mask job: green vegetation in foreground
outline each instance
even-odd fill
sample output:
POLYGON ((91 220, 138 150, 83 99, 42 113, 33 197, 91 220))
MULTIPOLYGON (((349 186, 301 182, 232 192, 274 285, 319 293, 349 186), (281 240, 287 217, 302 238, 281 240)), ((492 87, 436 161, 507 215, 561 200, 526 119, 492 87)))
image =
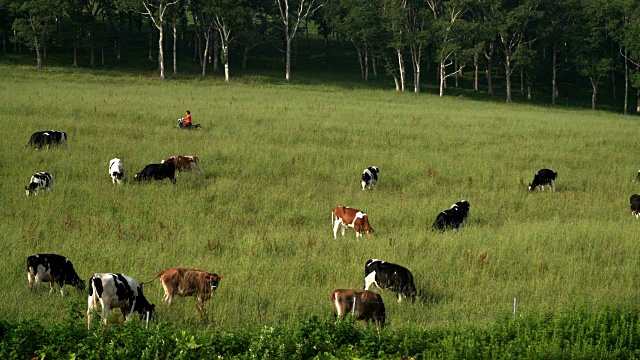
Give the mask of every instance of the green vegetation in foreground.
POLYGON ((82 312, 72 314, 65 321, 51 325, 44 325, 36 321, 14 323, 0 320, 0 356, 4 359, 47 358, 96 359, 210 359, 219 358, 302 359, 369 358, 464 359, 631 359, 640 356, 640 319, 636 309, 625 306, 612 306, 596 310, 582 306, 567 312, 539 314, 531 317, 502 318, 488 326, 450 326, 438 329, 421 329, 403 327, 389 331, 378 332, 372 327, 368 330, 353 326, 351 321, 335 323, 329 319, 321 320, 314 316, 287 324, 278 323, 268 326, 207 332, 178 329, 164 322, 153 326, 148 330, 139 323, 130 323, 125 326, 108 328, 99 327, 91 331, 85 330, 82 312))
POLYGON ((161 303, 162 288, 158 281, 145 286, 145 294, 157 307, 157 321, 182 330, 232 331, 254 326, 285 326, 314 315, 323 320, 330 315, 329 295, 334 288, 362 288, 364 261, 373 257, 404 265, 412 271, 421 295, 416 303, 397 304, 391 293, 383 292, 391 331, 410 329, 423 331, 490 324, 513 312, 513 299, 518 298, 517 315, 569 311, 582 303, 597 310, 611 302, 637 304, 640 257, 639 223, 629 213, 628 198, 640 185, 632 181, 639 167, 635 154, 639 123, 635 118, 588 111, 566 111, 527 106, 495 104, 377 90, 347 90, 329 86, 222 83, 214 81, 157 81, 132 77, 107 77, 80 71, 74 76, 48 69, 37 73, 25 68, 0 66, 0 123, 4 128, 0 161, 0 245, 5 273, 0 280, 0 318, 12 323, 34 318, 49 328, 67 319, 66 308, 71 301, 86 301, 86 293, 70 289, 65 296, 29 293, 24 260, 32 253, 51 252, 69 256, 83 279, 96 272, 121 272, 144 282, 166 267, 182 266, 213 271, 225 277, 212 300, 205 304, 209 315, 203 320, 196 311, 194 298, 177 298, 172 308, 161 303), (168 183, 136 184, 130 179, 144 166, 175 154, 198 155, 204 175, 180 174, 176 187, 168 183), (357 241, 352 231, 335 241, 331 235, 330 210, 342 204, 365 210, 378 236, 357 241), (471 202, 471 217, 462 232, 433 233, 429 230, 436 214, 462 198, 471 202), (24 147, 32 131, 60 129, 69 133, 69 147, 38 151, 24 147), (526 187, 536 171, 545 166, 558 171, 557 193, 528 193, 526 187), (54 175, 54 192, 26 198, 23 190, 32 173, 46 170, 54 175), (123 159, 128 183, 120 188, 112 185, 106 169, 113 156, 123 159), (378 189, 363 192, 358 184, 362 170, 373 164, 382 169, 378 189), (177 131, 172 125, 189 108, 203 131, 177 131))

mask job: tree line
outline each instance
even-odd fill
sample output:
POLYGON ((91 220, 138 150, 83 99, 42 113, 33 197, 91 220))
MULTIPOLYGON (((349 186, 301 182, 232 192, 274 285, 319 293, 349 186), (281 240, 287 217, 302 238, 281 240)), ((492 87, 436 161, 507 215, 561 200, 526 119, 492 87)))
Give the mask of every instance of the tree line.
POLYGON ((165 48, 172 49, 173 75, 178 73, 177 42, 185 42, 185 34, 189 34, 194 59, 200 63, 202 77, 206 75, 207 65, 224 68, 225 82, 230 80, 229 50, 233 46, 243 56, 242 67, 246 66, 251 51, 261 44, 270 43, 283 52, 286 81, 291 79, 291 56, 300 33, 314 27, 325 42, 349 43, 355 50, 361 79, 365 81, 383 72, 394 79, 396 90, 419 92, 425 66, 436 68, 440 96, 444 95, 450 82, 457 84, 463 72, 471 72, 473 90, 478 91, 481 82, 489 95, 494 95, 494 81, 498 72, 505 83, 506 102, 512 102, 514 78, 519 78, 520 91, 531 99, 532 87, 547 88, 553 105, 557 103, 561 93, 568 94, 572 89, 559 87, 560 79, 571 70, 589 82, 591 93, 591 107, 596 110, 599 91, 605 83, 611 81, 615 90, 616 76, 624 80, 624 114, 629 113, 629 98, 636 96, 636 113, 640 113, 640 0, 0 0, 0 23, 2 27, 3 51, 19 51, 24 45, 36 54, 38 70, 42 68, 49 47, 65 47, 73 51, 73 66, 78 66, 78 48, 88 50, 90 66, 95 66, 99 54, 104 64, 105 45, 119 62, 123 55, 123 46, 131 38, 125 35, 135 30, 141 33, 143 26, 156 31, 149 31, 149 61, 158 61, 159 78, 167 79, 165 48))

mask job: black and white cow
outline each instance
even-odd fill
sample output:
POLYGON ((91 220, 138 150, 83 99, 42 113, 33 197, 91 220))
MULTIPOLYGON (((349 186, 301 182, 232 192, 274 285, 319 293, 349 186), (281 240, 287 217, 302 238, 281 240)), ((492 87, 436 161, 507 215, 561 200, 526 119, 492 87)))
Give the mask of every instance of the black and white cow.
POLYGON ((110 160, 109 167, 109 173, 112 178, 113 185, 114 184, 122 184, 124 179, 124 168, 123 164, 121 160, 117 158, 115 158, 110 160))
POLYGON ((632 215, 636 217, 636 219, 640 219, 640 195, 634 194, 630 196, 630 207, 632 215))
POLYGON ((379 171, 378 167, 374 166, 371 166, 363 171, 363 174, 361 180, 362 189, 364 192, 365 188, 367 188, 371 189, 376 186, 378 179, 379 175, 379 171))
POLYGON ((416 288, 414 284, 412 272, 402 266, 376 259, 369 259, 365 264, 365 290, 369 290, 373 284, 383 290, 388 290, 395 293, 400 304, 403 296, 414 300, 416 295, 416 288))
POLYGON ((127 321, 130 319, 134 312, 139 313, 141 318, 148 314, 147 323, 147 328, 152 315, 155 308, 155 304, 150 304, 144 296, 141 285, 131 277, 122 274, 106 273, 96 273, 91 277, 89 285, 88 308, 87 312, 88 320, 88 328, 91 328, 93 314, 93 310, 98 308, 98 302, 100 302, 105 325, 107 325, 108 317, 111 309, 120 308, 127 321))
POLYGON ((470 206, 469 202, 465 200, 462 200, 452 205, 450 209, 445 210, 438 214, 438 215, 432 226, 432 230, 439 230, 443 231, 447 229, 455 229, 459 230, 465 219, 469 216, 470 210, 470 206))
POLYGON ((53 176, 46 172, 38 172, 31 177, 30 184, 25 187, 26 195, 29 196, 33 194, 37 194, 37 191, 42 190, 48 190, 53 191, 53 176))
POLYGON ((168 177, 175 185, 176 181, 175 177, 176 167, 173 162, 166 162, 159 164, 150 164, 146 166, 142 171, 135 175, 135 180, 139 182, 145 180, 162 180, 168 177))
POLYGON ((42 282, 49 282, 50 286, 50 294, 53 290, 53 282, 57 283, 60 288, 61 295, 64 296, 64 287, 66 284, 77 287, 80 291, 85 289, 85 283, 78 275, 75 270, 73 265, 70 260, 63 256, 55 254, 33 254, 28 257, 26 262, 29 282, 29 288, 31 291, 35 280, 36 291, 39 291, 42 282))
POLYGON ((39 131, 32 134, 29 141, 25 146, 30 146, 34 147, 38 149, 43 147, 47 147, 52 144, 62 144, 66 145, 67 141, 67 136, 66 132, 53 130, 49 130, 47 131, 39 131))
POLYGON ((533 182, 529 184, 529 190, 532 191, 536 190, 537 187, 540 187, 543 192, 545 186, 549 186, 554 193, 555 191, 555 180, 558 174, 554 171, 550 169, 545 168, 538 171, 534 176, 533 182))

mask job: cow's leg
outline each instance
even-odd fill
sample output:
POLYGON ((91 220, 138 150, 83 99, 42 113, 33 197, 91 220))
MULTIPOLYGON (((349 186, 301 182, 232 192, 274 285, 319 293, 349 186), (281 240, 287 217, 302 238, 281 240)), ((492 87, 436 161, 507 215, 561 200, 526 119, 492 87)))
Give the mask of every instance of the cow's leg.
MULTIPOLYGON (((337 238, 337 234, 338 228, 340 225, 340 219, 335 219, 334 217, 333 232, 334 238, 335 240, 337 238)), ((343 234, 344 236, 344 231, 343 234)))
POLYGON ((65 285, 64 281, 60 281, 62 282, 59 282, 60 290, 61 295, 64 296, 64 285, 65 285))
POLYGON ((552 192, 555 192, 555 181, 553 180, 552 179, 550 185, 552 192))
POLYGON ((29 290, 33 290, 33 285, 35 278, 35 276, 32 276, 32 275, 31 271, 28 271, 29 290))
POLYGON ((344 238, 346 227, 344 224, 340 223, 341 225, 341 236, 343 236, 344 238))
POLYGON ((400 305, 402 303, 403 295, 401 293, 397 293, 397 300, 400 305))
POLYGON ((108 326, 108 318, 110 311, 110 307, 111 301, 109 297, 105 296, 104 295, 102 299, 100 299, 102 306, 103 310, 102 313, 103 319, 105 326, 108 326))
POLYGON ((50 289, 49 293, 50 295, 53 291, 53 286, 54 282, 52 278, 50 282, 49 281, 50 289))

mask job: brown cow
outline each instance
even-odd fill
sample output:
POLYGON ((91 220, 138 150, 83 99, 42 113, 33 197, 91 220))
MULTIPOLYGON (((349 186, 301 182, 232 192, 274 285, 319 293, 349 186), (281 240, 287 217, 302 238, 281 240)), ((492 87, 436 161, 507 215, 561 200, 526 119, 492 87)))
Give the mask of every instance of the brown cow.
POLYGON ((386 315, 385 311, 385 307, 381 296, 373 291, 350 289, 337 289, 332 292, 330 299, 335 308, 334 316, 340 319, 344 319, 349 313, 353 313, 356 320, 365 320, 367 327, 372 319, 378 328, 384 327, 386 315))
POLYGON ((198 156, 173 156, 163 160, 161 163, 168 162, 173 162, 176 167, 176 170, 181 171, 186 171, 195 170, 198 175, 200 175, 200 170, 198 165, 199 161, 198 156))
POLYGON ((204 301, 210 298, 218 286, 219 281, 223 280, 223 277, 214 273, 210 273, 200 270, 181 268, 170 268, 159 273, 152 279, 146 282, 140 283, 143 285, 151 282, 160 277, 165 293, 162 301, 167 301, 170 306, 173 301, 174 293, 177 289, 178 295, 185 296, 197 296, 197 308, 201 313, 203 310, 204 301))
POLYGON ((349 227, 354 228, 356 234, 356 238, 360 237, 366 234, 368 238, 371 237, 374 232, 369 223, 368 216, 360 210, 343 206, 338 206, 333 209, 332 214, 332 218, 334 239, 337 238, 338 227, 342 225, 341 235, 344 236, 346 228, 349 227))

